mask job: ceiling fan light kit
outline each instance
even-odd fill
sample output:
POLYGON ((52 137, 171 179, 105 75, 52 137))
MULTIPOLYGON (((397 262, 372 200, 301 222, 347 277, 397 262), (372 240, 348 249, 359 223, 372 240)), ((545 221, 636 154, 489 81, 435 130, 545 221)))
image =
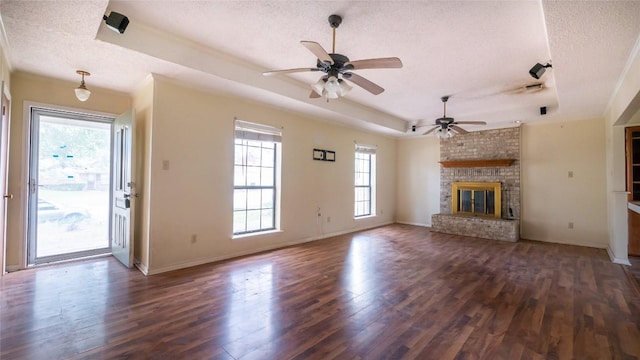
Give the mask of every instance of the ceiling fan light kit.
POLYGON ((301 44, 317 57, 316 68, 300 68, 270 71, 264 72, 263 75, 268 76, 280 74, 321 71, 325 74, 315 84, 311 85, 312 91, 309 97, 314 98, 323 97, 327 99, 336 99, 347 94, 353 88, 344 80, 346 80, 362 88, 375 95, 382 93, 385 89, 365 78, 354 73, 352 71, 364 69, 399 68, 403 66, 401 61, 398 57, 368 59, 352 61, 346 56, 335 52, 335 40, 336 30, 342 22, 342 18, 338 15, 332 14, 328 19, 329 24, 333 32, 332 53, 328 53, 321 45, 316 42, 310 41, 301 41, 301 44))
POLYGON ((315 84, 311 86, 312 88, 318 95, 326 97, 328 99, 336 99, 347 94, 352 88, 344 80, 340 79, 335 76, 330 76, 328 79, 322 78, 315 84))

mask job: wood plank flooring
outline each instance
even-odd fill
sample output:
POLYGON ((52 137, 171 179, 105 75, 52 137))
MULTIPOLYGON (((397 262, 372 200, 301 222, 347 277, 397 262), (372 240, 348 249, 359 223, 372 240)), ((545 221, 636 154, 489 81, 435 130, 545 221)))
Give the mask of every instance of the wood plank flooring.
POLYGON ((632 266, 625 266, 624 269, 628 276, 630 280, 634 285, 637 294, 640 296, 640 257, 636 256, 629 256, 629 261, 632 266))
POLYGON ((0 359, 583 359, 640 359, 640 297, 636 295, 621 266, 610 262, 605 250, 525 241, 510 243, 433 233, 426 228, 404 225, 392 225, 250 256, 147 277, 135 270, 127 270, 112 258, 102 258, 12 273, 0 278, 0 359))

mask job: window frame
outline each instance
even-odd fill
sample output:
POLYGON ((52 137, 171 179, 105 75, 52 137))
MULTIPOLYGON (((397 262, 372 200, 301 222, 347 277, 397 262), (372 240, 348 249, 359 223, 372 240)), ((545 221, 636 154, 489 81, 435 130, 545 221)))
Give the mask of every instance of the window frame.
POLYGON ((376 156, 376 148, 368 145, 356 144, 354 156, 354 218, 357 219, 375 216, 375 198, 376 156), (358 174, 366 174, 366 184, 358 184, 358 174), (365 194, 367 195, 365 199, 360 199, 358 195, 360 189, 366 189, 365 194), (365 211, 359 213, 359 204, 363 203, 365 204, 365 211), (367 164, 364 167, 366 171, 360 171, 359 162, 367 164))
POLYGON ((232 232, 234 238, 270 232, 278 230, 279 226, 279 180, 281 168, 280 160, 281 150, 281 129, 264 125, 252 123, 236 119, 235 124, 233 174, 232 232), (260 211, 260 228, 249 230, 249 211, 260 211), (260 179, 260 184, 246 184, 249 168, 258 168, 260 179), (260 158, 258 165, 249 165, 248 153, 251 148, 259 148, 260 158), (251 208, 249 204, 251 200, 248 193, 252 190, 260 190, 259 208, 251 208), (271 177, 271 184, 262 184, 263 169, 272 168, 271 177), (244 213, 244 229, 236 232, 237 214, 244 213), (271 190, 271 195, 270 199, 271 207, 264 207, 264 200, 263 196, 264 190, 271 190), (245 191, 243 206, 237 208, 237 194, 238 190, 245 191), (245 183, 238 185, 236 167, 242 167, 245 183), (262 212, 271 210, 271 220, 268 226, 264 226, 262 212), (273 157, 267 159, 263 158, 265 149, 268 150, 272 149, 273 157), (237 163, 237 152, 239 146, 242 150, 241 163, 237 163), (265 162, 271 166, 265 166, 265 162))

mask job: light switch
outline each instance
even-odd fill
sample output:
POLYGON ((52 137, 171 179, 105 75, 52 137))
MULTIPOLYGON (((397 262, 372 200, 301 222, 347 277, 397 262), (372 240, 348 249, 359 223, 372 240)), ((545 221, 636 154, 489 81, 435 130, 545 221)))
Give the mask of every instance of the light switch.
POLYGON ((170 166, 170 164, 169 160, 163 160, 162 163, 162 170, 169 170, 170 166))
POLYGON ((568 178, 573 178, 574 174, 573 171, 568 171, 568 178))

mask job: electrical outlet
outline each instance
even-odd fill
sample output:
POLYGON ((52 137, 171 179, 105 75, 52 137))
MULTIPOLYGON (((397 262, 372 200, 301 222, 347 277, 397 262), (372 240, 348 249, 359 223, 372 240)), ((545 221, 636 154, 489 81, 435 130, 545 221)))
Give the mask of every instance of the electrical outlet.
POLYGON ((573 178, 574 176, 574 175, 573 171, 568 171, 568 178, 573 178))
POLYGON ((327 220, 328 223, 331 222, 331 217, 329 216, 328 215, 327 220))
POLYGON ((321 212, 321 208, 319 206, 317 209, 317 216, 320 217, 322 216, 321 212))
POLYGON ((197 234, 192 234, 191 237, 191 243, 194 244, 197 242, 197 234))
POLYGON ((574 227, 574 223, 573 222, 569 222, 568 224, 568 228, 571 229, 575 228, 574 227))

